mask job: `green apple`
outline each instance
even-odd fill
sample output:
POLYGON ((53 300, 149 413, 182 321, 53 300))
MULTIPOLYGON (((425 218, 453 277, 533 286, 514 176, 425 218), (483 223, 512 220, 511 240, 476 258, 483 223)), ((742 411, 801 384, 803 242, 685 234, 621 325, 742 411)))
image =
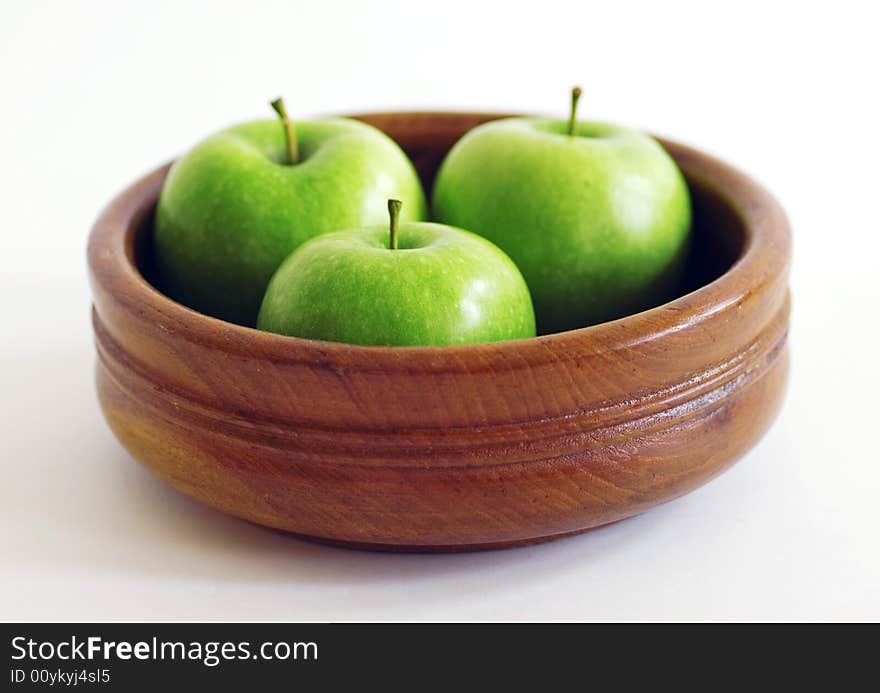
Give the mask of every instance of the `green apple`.
POLYGON ((300 246, 280 267, 269 284, 257 321, 258 329, 299 337, 366 345, 448 345, 516 339, 535 336, 535 319, 529 291, 518 269, 504 253, 484 238, 444 225, 422 222, 398 223, 400 201, 389 200, 390 227, 376 226, 322 235, 300 246))
POLYGON ((452 148, 441 166, 432 194, 435 220, 475 232, 494 242, 515 261, 529 284, 541 333, 554 332, 606 321, 664 303, 678 291, 690 237, 691 211, 688 189, 679 168, 657 142, 645 134, 607 123, 576 121, 576 108, 580 90, 574 89, 569 121, 540 118, 511 118, 488 123, 471 130, 452 148))
POLYGON ((383 222, 385 201, 392 196, 407 202, 408 220, 425 219, 424 193, 412 164, 398 146, 379 130, 358 121, 338 118, 290 123, 280 101, 272 102, 282 119, 250 122, 226 129, 203 141, 172 166, 161 193, 155 220, 155 251, 159 286, 171 297, 199 311, 240 324, 253 325, 268 281, 280 264, 301 243, 325 232, 383 222))

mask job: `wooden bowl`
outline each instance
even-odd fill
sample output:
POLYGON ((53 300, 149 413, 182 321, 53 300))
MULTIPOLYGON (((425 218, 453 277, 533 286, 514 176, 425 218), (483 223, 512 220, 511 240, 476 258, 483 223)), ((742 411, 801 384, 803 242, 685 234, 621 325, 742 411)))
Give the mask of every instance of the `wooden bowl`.
MULTIPOLYGON (((509 547, 562 537, 627 518, 694 489, 726 469, 755 443, 776 416, 785 392, 788 352, 790 232, 783 212, 774 199, 746 175, 694 149, 663 141, 686 175, 694 201, 696 238, 685 295, 665 305, 608 323, 528 340, 455 347, 365 347, 290 338, 233 325, 190 310, 164 296, 150 284, 151 219, 167 166, 144 177, 113 200, 94 225, 87 251, 94 297, 93 321, 98 354, 97 385, 102 408, 113 432, 134 457, 175 488, 208 505, 253 522, 317 540, 372 549, 438 551, 509 547)), ((500 115, 465 113, 396 113, 358 116, 388 133, 410 154, 428 185, 446 150, 468 129, 500 115)))

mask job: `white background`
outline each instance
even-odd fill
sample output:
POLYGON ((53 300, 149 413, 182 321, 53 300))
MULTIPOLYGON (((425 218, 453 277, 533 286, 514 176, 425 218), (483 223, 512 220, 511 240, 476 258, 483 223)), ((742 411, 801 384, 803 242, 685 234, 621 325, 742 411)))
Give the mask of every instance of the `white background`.
POLYGON ((0 9, 0 198, 2 205, 0 384, 0 619, 409 619, 880 619, 880 455, 878 451, 878 308, 880 272, 880 109, 877 102, 880 56, 870 2, 801 3, 609 2, 598 3, 360 2, 151 2, 8 2, 0 9), (96 404, 84 249, 91 222, 111 196, 135 178, 227 123, 270 115, 265 102, 280 93, 298 116, 415 107, 565 112, 571 84, 584 86, 583 116, 622 121, 695 144, 751 172, 777 194, 790 214, 795 236, 792 378, 786 407, 769 435, 732 470, 699 491, 638 518, 584 536, 530 549, 452 556, 400 556, 349 552, 300 542, 206 510, 154 480, 121 449, 106 427, 96 404))

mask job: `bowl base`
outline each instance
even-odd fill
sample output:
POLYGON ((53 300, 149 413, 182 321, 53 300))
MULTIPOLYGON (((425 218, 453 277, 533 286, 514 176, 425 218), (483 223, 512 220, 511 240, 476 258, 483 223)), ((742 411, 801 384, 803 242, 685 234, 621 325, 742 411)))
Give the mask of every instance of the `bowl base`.
POLYGON ((463 553, 520 548, 541 544, 572 537, 608 527, 629 518, 625 518, 597 526, 556 534, 519 540, 465 544, 433 545, 419 545, 391 544, 338 540, 330 538, 294 533, 281 530, 277 531, 288 536, 314 543, 350 550, 392 553, 436 554, 447 553, 463 553))

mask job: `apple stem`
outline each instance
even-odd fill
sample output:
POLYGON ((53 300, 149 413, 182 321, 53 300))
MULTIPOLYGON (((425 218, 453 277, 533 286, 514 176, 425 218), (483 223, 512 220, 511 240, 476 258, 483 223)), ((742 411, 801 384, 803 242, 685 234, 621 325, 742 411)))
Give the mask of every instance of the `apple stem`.
POLYGON ((297 141, 293 123, 289 120, 282 97, 279 97, 269 103, 278 115, 283 125, 285 134, 288 156, 288 164, 291 165, 298 163, 299 158, 297 141))
POLYGON ((395 199, 388 199, 388 208, 390 220, 390 232, 389 249, 394 250, 398 249, 398 232, 399 218, 402 205, 402 201, 395 199))
POLYGON ((582 92, 580 87, 576 86, 571 89, 571 104, 569 121, 568 126, 568 132, 569 136, 577 136, 577 109, 579 100, 582 92))

